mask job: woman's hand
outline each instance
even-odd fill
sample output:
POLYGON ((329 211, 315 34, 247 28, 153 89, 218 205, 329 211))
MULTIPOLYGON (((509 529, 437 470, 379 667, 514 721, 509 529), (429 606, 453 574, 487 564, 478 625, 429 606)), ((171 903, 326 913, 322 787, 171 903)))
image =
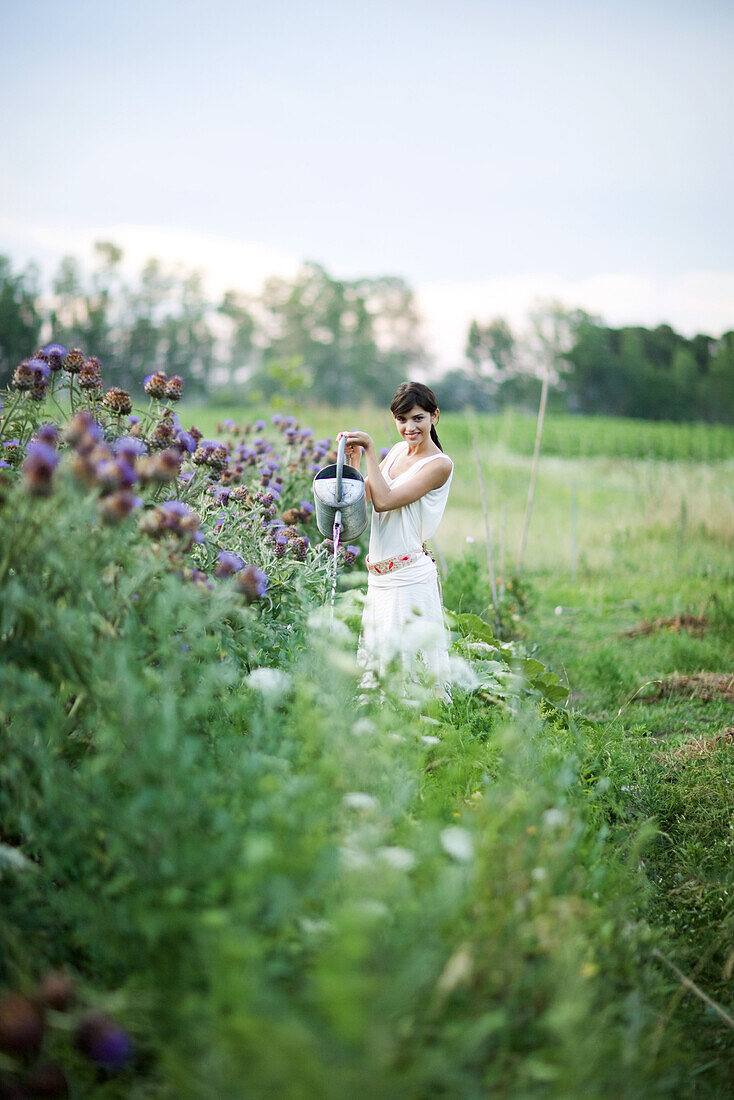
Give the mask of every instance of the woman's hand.
POLYGON ((358 431, 341 431, 337 437, 337 443, 344 437, 346 437, 346 443, 345 454, 350 465, 358 467, 360 463, 363 449, 368 452, 371 446, 374 450, 374 443, 370 436, 366 433, 358 431))

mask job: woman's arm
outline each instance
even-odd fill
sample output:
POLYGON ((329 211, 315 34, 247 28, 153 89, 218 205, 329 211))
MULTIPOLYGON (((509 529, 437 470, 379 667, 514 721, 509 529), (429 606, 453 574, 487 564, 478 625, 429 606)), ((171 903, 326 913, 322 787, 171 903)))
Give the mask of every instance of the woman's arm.
POLYGON ((370 500, 377 512, 390 511, 414 502, 422 497, 428 492, 445 484, 452 470, 451 460, 446 456, 428 463, 405 483, 392 488, 388 484, 384 477, 378 460, 374 443, 370 436, 362 432, 347 432, 347 449, 356 444, 365 450, 370 500))

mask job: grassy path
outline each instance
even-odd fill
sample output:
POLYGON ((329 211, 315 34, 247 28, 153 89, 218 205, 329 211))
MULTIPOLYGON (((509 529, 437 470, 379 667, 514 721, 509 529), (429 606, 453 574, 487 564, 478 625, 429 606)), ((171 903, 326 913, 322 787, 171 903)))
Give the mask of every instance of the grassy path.
POLYGON ((678 975, 669 967, 669 1001, 660 1024, 663 1043, 665 1019, 682 1021, 698 1065, 686 1096, 730 1096, 734 1030, 702 997, 706 994, 731 1015, 734 998, 734 737, 734 699, 728 694, 702 698, 700 684, 690 679, 700 673, 734 673, 734 604, 729 557, 723 544, 699 533, 684 542, 661 532, 657 538, 629 545, 612 572, 584 573, 574 585, 547 572, 533 575, 537 601, 527 623, 528 635, 537 642, 539 657, 568 678, 572 705, 601 724, 611 748, 606 762, 622 821, 651 820, 657 832, 642 861, 647 887, 643 917, 668 934, 678 975), (692 689, 651 702, 644 699, 655 692, 654 682, 676 674, 692 689), (646 633, 628 634, 637 626, 686 614, 706 617, 700 628, 688 629, 677 620, 646 633), (680 972, 692 979, 700 994, 683 988, 680 972), (644 572, 629 567, 634 559, 647 563, 644 572))

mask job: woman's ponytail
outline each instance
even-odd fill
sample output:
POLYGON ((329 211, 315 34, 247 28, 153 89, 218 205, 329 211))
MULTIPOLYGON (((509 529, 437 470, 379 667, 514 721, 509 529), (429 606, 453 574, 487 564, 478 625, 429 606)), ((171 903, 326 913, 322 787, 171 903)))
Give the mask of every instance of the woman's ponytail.
POLYGON ((433 442, 438 446, 441 451, 444 451, 440 443, 436 430, 435 425, 431 426, 430 436, 433 442))

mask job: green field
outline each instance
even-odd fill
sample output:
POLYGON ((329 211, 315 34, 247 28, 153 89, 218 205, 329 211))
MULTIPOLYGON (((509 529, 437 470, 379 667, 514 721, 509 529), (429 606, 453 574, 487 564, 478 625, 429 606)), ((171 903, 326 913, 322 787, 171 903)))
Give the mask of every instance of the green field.
MULTIPOLYGON (((549 452, 542 454, 526 561, 518 579, 517 550, 529 478, 533 422, 445 416, 440 431, 457 473, 438 542, 461 676, 448 703, 389 679, 383 696, 361 696, 354 658, 363 572, 347 574, 334 624, 319 611, 329 589, 323 556, 279 557, 264 535, 260 513, 215 503, 202 471, 185 489, 207 536, 203 543, 159 533, 161 485, 146 485, 142 518, 100 524, 99 502, 112 490, 84 465, 84 437, 60 462, 50 494, 1 480, 0 649, 0 1086, 18 1096, 39 1070, 39 1046, 64 1069, 71 1097, 338 1100, 358 1092, 368 1098, 683 1098, 716 1100, 729 1094, 734 1046, 734 786, 732 754, 734 643, 732 458, 724 446, 717 462, 694 450, 689 428, 635 424, 642 457, 630 453, 633 436, 610 420, 548 421, 549 452), (234 551, 269 572, 269 594, 255 601, 215 569, 219 549, 234 551), (71 1004, 46 1013, 41 1040, 28 1024, 51 968, 63 968, 75 991, 71 1004), (474 441, 481 457, 499 585, 507 586, 496 639, 474 441), (101 1050, 87 1036, 90 1015, 110 1045, 101 1050), (676 673, 677 695, 661 690, 676 673)), ((382 446, 394 441, 389 419, 373 410, 342 415, 311 409, 302 417, 319 435, 364 426, 382 446)), ((222 411, 183 409, 180 417, 214 437, 222 411)), ((309 477, 297 469, 283 491, 289 506, 304 496, 309 477)))

